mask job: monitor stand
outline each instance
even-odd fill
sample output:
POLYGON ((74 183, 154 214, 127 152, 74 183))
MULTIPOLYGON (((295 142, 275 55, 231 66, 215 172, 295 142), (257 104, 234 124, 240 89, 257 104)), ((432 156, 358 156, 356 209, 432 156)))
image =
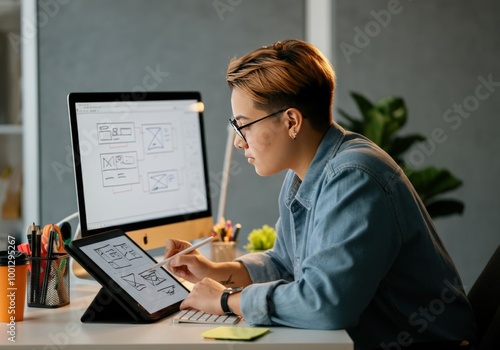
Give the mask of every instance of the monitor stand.
MULTIPOLYGON (((77 281, 81 281, 97 283, 93 277, 77 262, 72 258, 70 258, 70 272, 73 278, 76 278, 77 281)), ((74 235, 72 239, 74 240, 82 238, 81 237, 81 231, 79 223, 78 225, 74 235)))
POLYGON ((72 259, 71 259, 70 263, 71 269, 70 269, 72 276, 78 280, 82 281, 93 282, 97 283, 93 277, 77 262, 72 259))

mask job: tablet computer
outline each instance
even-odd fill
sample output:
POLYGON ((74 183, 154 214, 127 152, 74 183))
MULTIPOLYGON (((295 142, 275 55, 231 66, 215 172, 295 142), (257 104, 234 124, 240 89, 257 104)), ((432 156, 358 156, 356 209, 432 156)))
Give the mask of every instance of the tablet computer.
POLYGON ((148 323, 156 321, 179 311, 180 303, 189 295, 189 290, 163 267, 148 269, 157 262, 121 230, 113 230, 73 241, 66 246, 66 250, 95 280, 101 284, 102 288, 82 317, 82 322, 109 322, 148 323))

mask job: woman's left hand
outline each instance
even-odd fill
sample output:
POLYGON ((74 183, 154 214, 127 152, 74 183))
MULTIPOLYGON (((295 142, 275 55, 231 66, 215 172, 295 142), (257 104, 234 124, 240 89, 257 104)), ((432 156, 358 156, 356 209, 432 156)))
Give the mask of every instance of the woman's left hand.
POLYGON ((204 278, 195 284, 191 292, 184 301, 180 305, 181 310, 190 308, 213 314, 224 314, 220 302, 222 294, 225 288, 223 285, 210 278, 204 278))

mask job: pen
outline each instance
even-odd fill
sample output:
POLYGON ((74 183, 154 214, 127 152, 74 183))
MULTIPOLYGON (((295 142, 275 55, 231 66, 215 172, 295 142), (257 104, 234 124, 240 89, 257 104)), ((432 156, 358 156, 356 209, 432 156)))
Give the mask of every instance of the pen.
POLYGON ((38 304, 40 303, 41 293, 40 287, 41 285, 41 279, 40 279, 42 271, 44 267, 40 259, 42 255, 41 256, 42 249, 41 244, 42 233, 39 226, 37 224, 36 229, 36 245, 35 254, 36 258, 35 263, 35 299, 35 303, 38 304))
MULTIPOLYGON (((35 260, 31 259, 30 274, 30 293, 29 302, 31 303, 35 303, 35 264, 36 266, 35 260)), ((32 258, 35 256, 36 252, 36 227, 34 221, 32 226, 31 224, 28 229, 29 233, 29 239, 31 247, 30 246, 31 256, 32 258)))
POLYGON ((237 241, 237 237, 241 228, 241 223, 240 225, 239 223, 234 226, 234 230, 233 234, 231 238, 231 241, 237 241))
POLYGON ((184 255, 191 252, 200 247, 204 245, 213 241, 214 237, 210 236, 202 241, 187 248, 162 261, 146 269, 147 270, 149 270, 157 268, 166 264, 172 259, 177 256, 184 255))
POLYGON ((52 260, 53 256, 53 252, 55 240, 55 238, 57 234, 55 231, 51 230, 49 234, 48 247, 47 246, 46 266, 44 272, 42 287, 41 294, 41 298, 40 303, 42 304, 46 304, 46 299, 49 279, 51 271, 52 260))

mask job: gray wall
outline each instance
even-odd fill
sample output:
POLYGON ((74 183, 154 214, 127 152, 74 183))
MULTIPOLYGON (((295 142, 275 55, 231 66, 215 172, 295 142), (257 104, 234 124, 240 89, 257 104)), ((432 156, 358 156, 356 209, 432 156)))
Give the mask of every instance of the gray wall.
MULTIPOLYGON (((470 116, 447 121, 444 116, 453 105, 473 102, 480 76, 500 83, 499 55, 500 51, 500 4, 492 0, 478 2, 445 0, 420 2, 402 1, 395 8, 387 9, 395 1, 335 1, 332 29, 336 35, 333 60, 338 76, 336 106, 355 113, 355 108, 349 96, 350 91, 360 92, 374 100, 390 95, 404 96, 409 108, 409 122, 403 132, 417 132, 430 137, 434 129, 441 128, 447 137, 425 156, 422 164, 447 168, 464 181, 464 186, 450 195, 465 202, 465 215, 438 219, 435 223, 467 286, 471 285, 500 240, 499 192, 497 182, 500 164, 496 157, 500 141, 495 134, 500 128, 500 86, 493 86, 489 96, 470 106, 470 116), (356 53, 344 55, 341 46, 344 42, 358 48, 356 53), (357 29, 370 34, 366 42, 354 41, 357 29), (382 16, 383 10, 394 11, 390 18, 382 16)), ((129 0, 74 0, 60 7, 40 29, 40 83, 42 222, 52 222, 76 210, 73 174, 69 150, 70 144, 65 97, 71 91, 100 91, 129 90, 140 86, 150 67, 169 74, 158 82, 157 90, 200 90, 206 103, 206 129, 214 215, 217 209, 220 179, 226 136, 226 123, 230 112, 229 93, 223 80, 228 59, 259 46, 285 38, 304 38, 303 1, 275 0, 221 1, 229 6, 227 11, 219 15, 210 0, 147 1, 129 0)), ((225 216, 243 224, 245 234, 253 228, 274 223, 277 215, 276 199, 283 175, 261 179, 236 151, 225 216)))
MULTIPOLYGON (((153 70, 159 70, 157 91, 199 90, 205 102, 205 125, 212 196, 212 208, 215 216, 217 211, 220 180, 227 134, 228 120, 231 114, 229 90, 225 82, 225 71, 231 57, 244 54, 253 49, 289 37, 304 38, 304 3, 300 0, 218 1, 226 5, 217 10, 213 1, 201 0, 74 0, 60 6, 39 29, 41 193, 41 218, 44 223, 54 222, 77 210, 70 144, 70 136, 65 95, 75 91, 125 91, 143 87, 143 79, 153 70)), ((260 178, 242 155, 235 153, 226 216, 243 225, 242 238, 253 228, 275 223, 277 216, 277 197, 283 176, 260 178)), ((39 11, 47 11, 41 5, 39 11)))
POLYGON ((500 166, 497 153, 500 148, 500 139, 497 135, 500 128, 500 4, 492 0, 478 2, 445 0, 441 1, 400 1, 390 17, 381 15, 388 12, 388 4, 397 2, 356 0, 352 1, 337 1, 334 16, 334 27, 337 34, 335 49, 335 64, 338 75, 338 90, 336 96, 336 105, 354 113, 358 113, 349 95, 350 91, 360 92, 373 100, 395 94, 405 98, 409 111, 409 121, 403 133, 420 133, 431 139, 433 130, 440 128, 446 137, 445 142, 435 144, 435 149, 425 154, 418 147, 412 151, 414 163, 422 167, 428 165, 447 168, 464 182, 463 186, 448 196, 465 201, 465 215, 436 219, 435 223, 467 287, 471 285, 500 241, 500 194, 498 181, 500 166), (479 77, 495 81, 491 92, 481 87, 477 96, 476 87, 481 84, 479 77), (457 112, 446 112, 455 105, 464 105, 464 118, 457 112), (354 46, 356 52, 348 55, 347 44, 354 46), (368 40, 362 41, 358 29, 367 34, 368 40))

